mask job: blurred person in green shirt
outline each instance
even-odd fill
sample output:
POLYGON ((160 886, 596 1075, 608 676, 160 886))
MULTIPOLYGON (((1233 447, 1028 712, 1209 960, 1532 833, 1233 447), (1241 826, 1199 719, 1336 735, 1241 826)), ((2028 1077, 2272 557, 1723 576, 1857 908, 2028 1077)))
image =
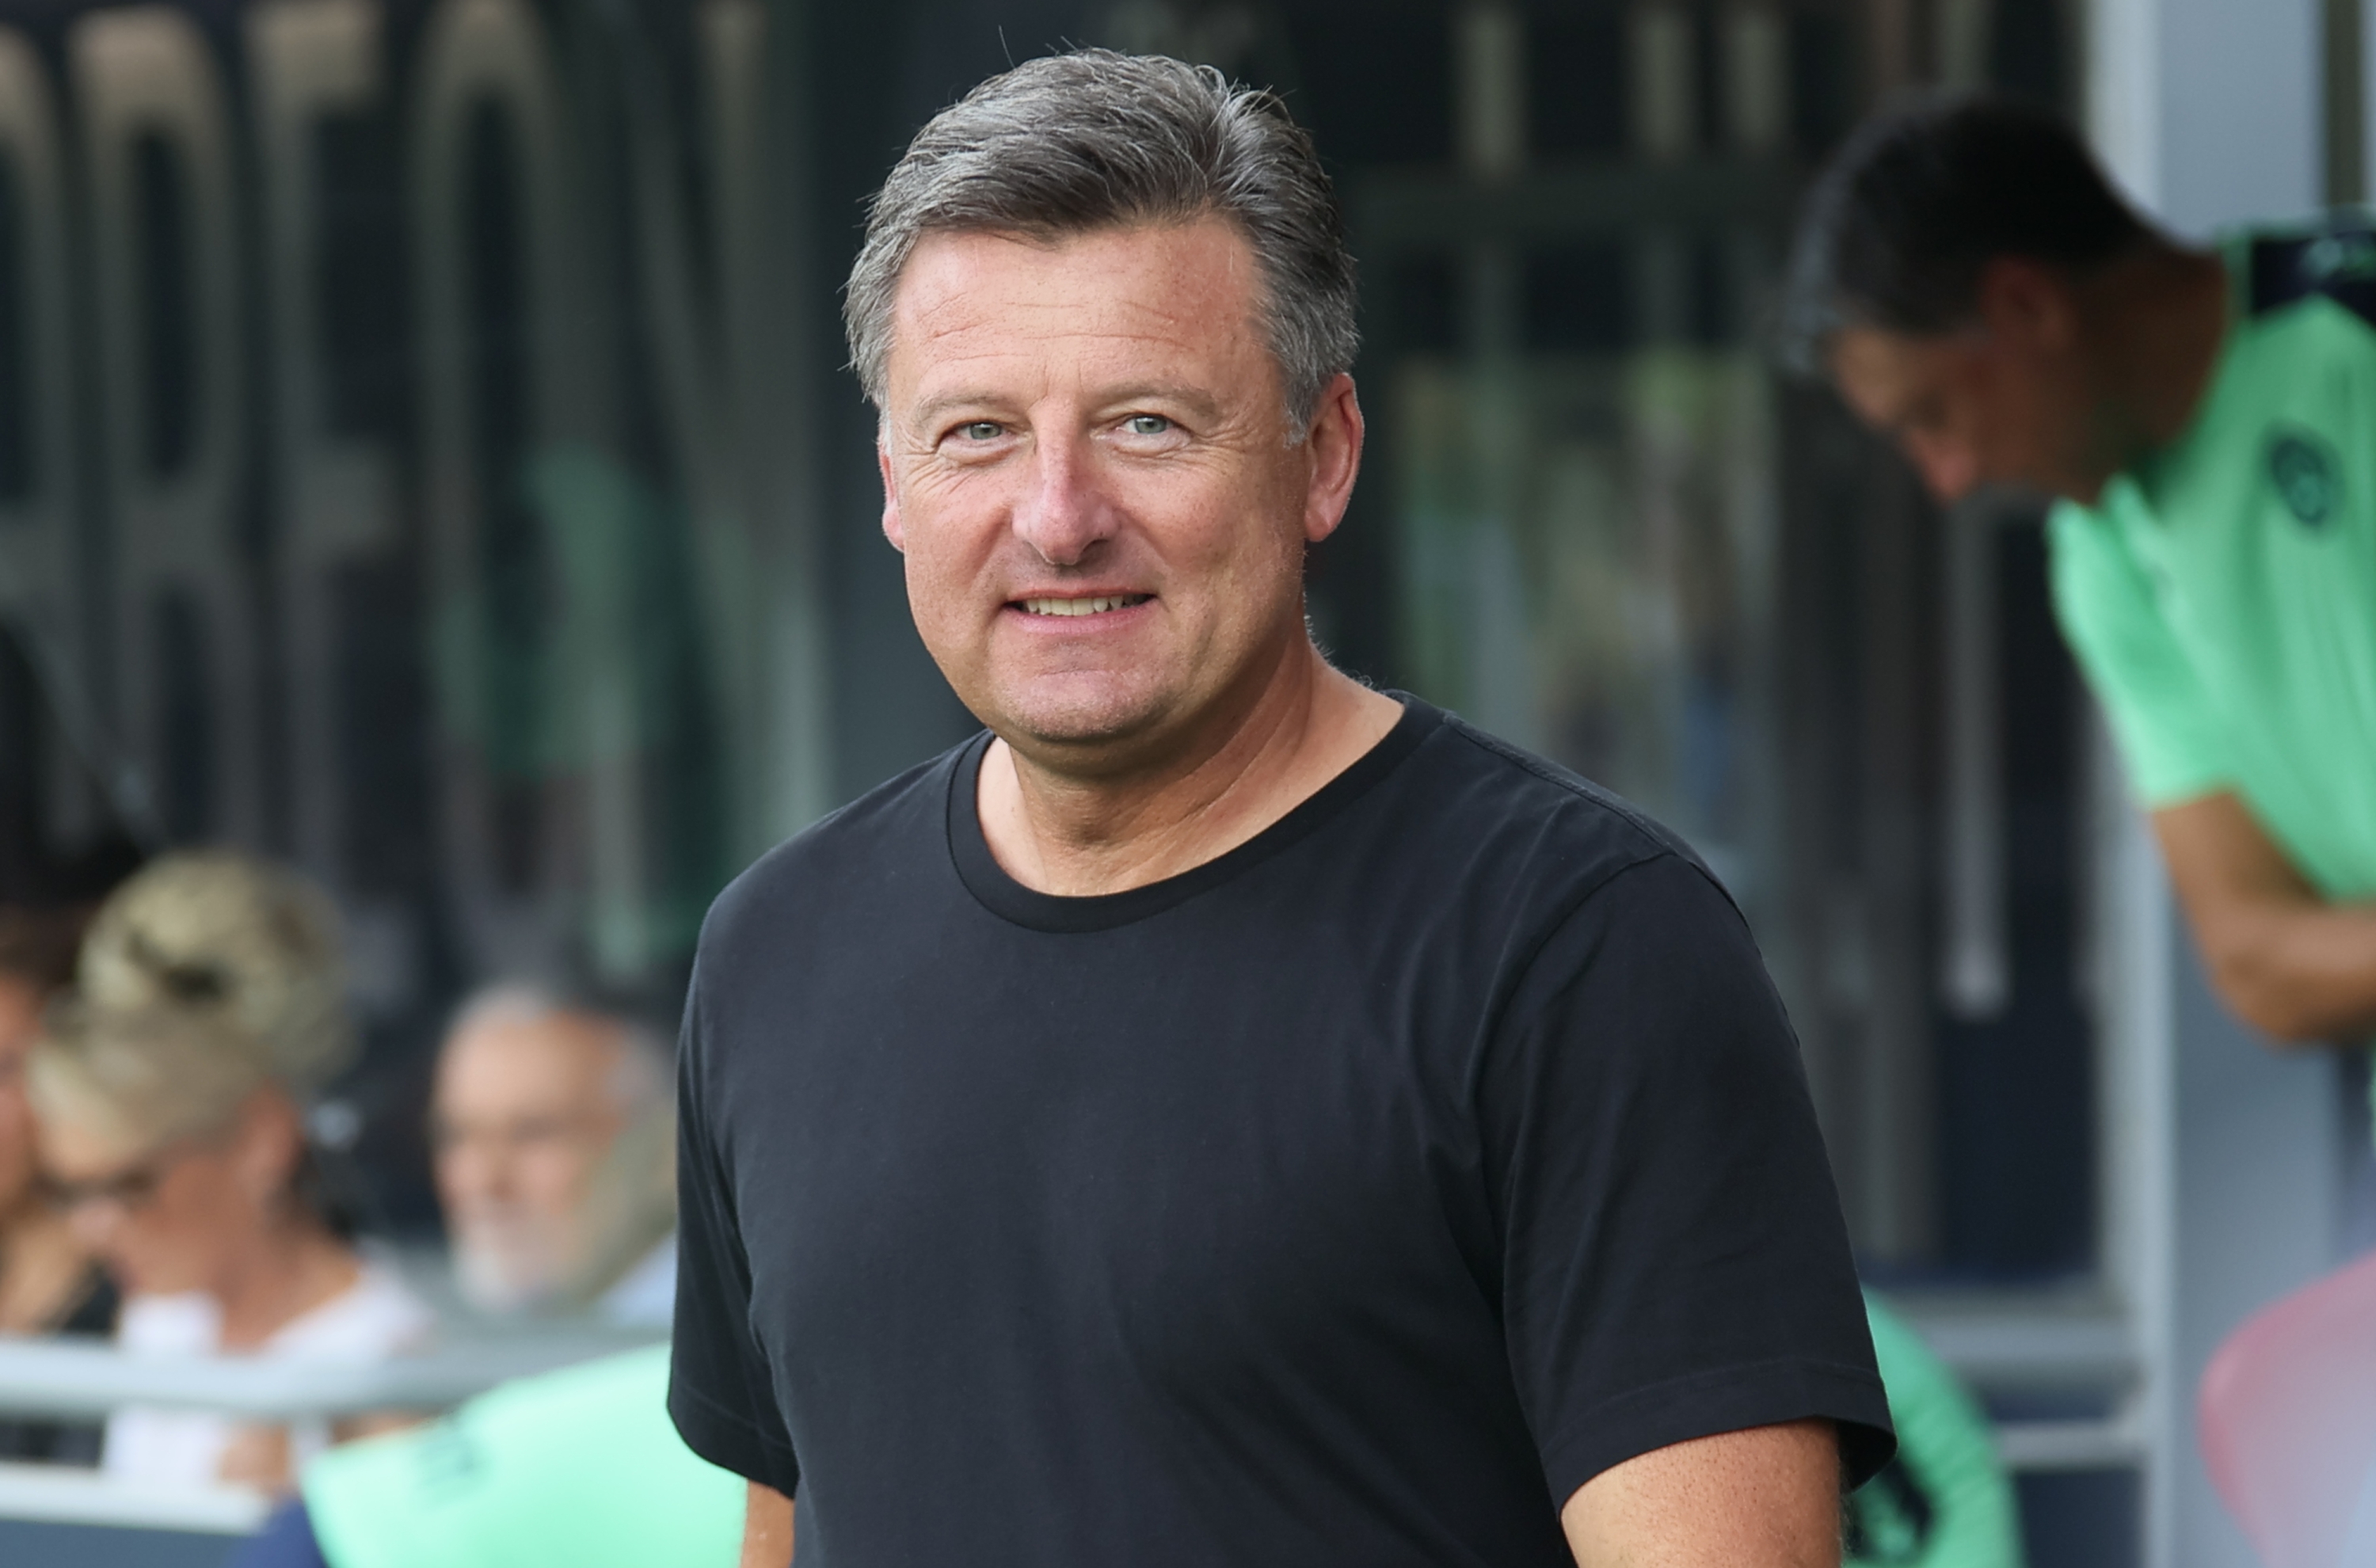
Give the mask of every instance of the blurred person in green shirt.
POLYGON ((2376 232, 2346 225, 2228 235, 2212 249, 2186 248, 2149 226, 2117 195, 2073 133, 2048 115, 1983 98, 1922 102, 1864 125, 1818 182, 1801 226, 1785 313, 1793 356, 1827 372, 1855 413, 1900 445, 1941 500, 2002 484, 2056 498, 2049 527, 2053 594, 2065 636, 2105 710, 2217 992, 2241 1019, 2281 1043, 2361 1039, 2376 1028, 2376 232))
POLYGON ((2025 1556, 2014 1485, 1997 1452, 1988 1419, 1953 1372, 1882 1299, 1866 1291, 1869 1323, 1900 1447, 1892 1462, 1850 1498, 1847 1515, 1846 1568, 2024 1568, 2025 1556))
POLYGON ((732 1568, 739 1555, 743 1515, 743 1481, 695 1456, 677 1435, 663 1407, 670 1351, 660 1345, 505 1384, 469 1401, 432 1425, 335 1449, 306 1467, 301 1494, 233 1555, 231 1568, 732 1568))

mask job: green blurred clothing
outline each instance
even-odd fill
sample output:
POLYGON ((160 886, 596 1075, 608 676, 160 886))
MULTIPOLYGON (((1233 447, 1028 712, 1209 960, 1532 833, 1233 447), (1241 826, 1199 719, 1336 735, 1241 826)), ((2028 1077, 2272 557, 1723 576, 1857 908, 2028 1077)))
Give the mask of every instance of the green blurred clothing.
POLYGON ((744 1482, 695 1456, 678 1437, 663 1408, 670 1351, 663 1345, 508 1384, 470 1401, 432 1426, 335 1449, 308 1466, 302 1487, 316 1538, 332 1568, 731 1568, 740 1556, 744 1482))
POLYGON ((2376 232, 2334 229, 2233 236, 2223 247, 2234 291, 2229 329, 2210 384, 2186 431, 2172 444, 2113 480, 2094 508, 2060 504, 2050 521, 2054 600, 2066 636, 2110 720, 2136 790, 2149 808, 2232 790, 2309 880, 2331 899, 2376 897, 2376 232))
POLYGON ((1848 1568, 2022 1568, 2025 1560, 2012 1482, 1998 1458, 1988 1420, 1949 1370, 1915 1333, 1868 1290, 1866 1301, 1871 1334, 1898 1439, 1897 1457, 1850 1501, 1848 1568))

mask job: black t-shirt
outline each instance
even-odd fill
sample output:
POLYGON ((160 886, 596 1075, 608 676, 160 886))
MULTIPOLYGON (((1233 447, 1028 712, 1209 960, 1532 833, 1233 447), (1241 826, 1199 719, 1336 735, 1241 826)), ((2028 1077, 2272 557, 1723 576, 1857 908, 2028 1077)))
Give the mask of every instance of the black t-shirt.
POLYGON ((671 1411, 696 1454, 798 1498, 801 1562, 844 1568, 950 1562, 1388 1568, 1571 1563, 1557 1511, 1584 1481, 1633 1455, 1695 1436, 1809 1417, 1835 1419, 1856 1479, 1893 1445, 1848 1248, 1791 1033, 1740 917, 1702 866, 1661 829, 1591 786, 1413 700, 1387 740, 1256 839, 1179 877, 1104 897, 1051 897, 1006 877, 986 848, 973 802, 986 736, 880 789, 768 855, 719 899, 699 946, 682 1054, 681 1265, 671 1411))

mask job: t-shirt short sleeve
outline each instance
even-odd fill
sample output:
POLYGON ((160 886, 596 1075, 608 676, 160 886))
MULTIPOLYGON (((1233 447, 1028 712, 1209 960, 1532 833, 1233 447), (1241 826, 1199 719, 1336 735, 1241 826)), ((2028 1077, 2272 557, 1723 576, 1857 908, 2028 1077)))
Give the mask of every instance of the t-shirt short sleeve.
POLYGON ((1681 856, 1660 855, 1617 873, 1567 917, 1527 969, 1485 1061, 1478 1094, 1489 1182, 1502 1216, 1503 1325, 1515 1384, 1553 1497, 1561 1506, 1589 1479, 1632 1457, 1692 1438, 1807 1419, 1834 1420, 1852 1479, 1859 1483, 1887 1461, 1895 1444, 1843 1223, 1792 1033, 1740 915, 1704 871, 1681 856))
POLYGON ((770 1367, 752 1327, 752 1277, 720 1153, 711 1134, 707 1096, 715 1092, 705 1070, 709 1056, 703 1032, 698 970, 688 1001, 680 1054, 678 1182, 680 1250, 667 1408, 691 1451, 710 1463, 790 1496, 797 1488, 800 1468, 776 1399, 770 1367))
POLYGON ((2109 720, 2139 798, 2148 807, 2164 806, 2213 792, 2230 782, 2232 774, 2225 729, 2156 599, 2151 584, 2109 517, 2065 502, 2055 508, 2050 522, 2052 597, 2061 626, 2109 720))

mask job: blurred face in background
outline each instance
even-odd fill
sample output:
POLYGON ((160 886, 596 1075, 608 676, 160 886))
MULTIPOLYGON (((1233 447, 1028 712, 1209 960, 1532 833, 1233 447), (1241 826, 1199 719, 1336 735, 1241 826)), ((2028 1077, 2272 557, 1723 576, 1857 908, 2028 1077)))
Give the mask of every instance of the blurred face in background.
POLYGON ((432 1127, 437 1184, 454 1252, 457 1283, 466 1300, 483 1312, 510 1312, 547 1305, 568 1294, 587 1272, 599 1239, 592 1198, 604 1163, 625 1123, 619 1086, 627 1047, 617 1027, 601 1018, 563 1010, 505 1012, 464 1023, 446 1045, 437 1073, 432 1127))
POLYGON ((25 979, 0 971, 0 1219, 6 1218, 32 1198, 38 1167, 33 1121, 25 1087, 25 1060, 39 1034, 44 995, 42 990, 25 979))
POLYGON ((42 1162, 80 1241, 105 1264, 127 1294, 167 1294, 200 1289, 224 1299, 283 1216, 303 1142, 300 1113, 279 1089, 261 1088, 244 1098, 225 1123, 211 1132, 151 1146, 127 1145, 116 1131, 67 1114, 51 1114, 40 1125, 42 1162))
POLYGON ((1982 487, 2002 485, 2091 505, 2126 457, 2108 422, 2079 300, 2070 281, 2041 265, 2002 257, 1990 265, 1978 285, 1977 318, 1965 328, 1928 336, 1857 325, 1839 331, 1831 346, 1830 367, 1843 398, 1864 422, 1899 445, 1935 497, 1950 504, 1982 487))

